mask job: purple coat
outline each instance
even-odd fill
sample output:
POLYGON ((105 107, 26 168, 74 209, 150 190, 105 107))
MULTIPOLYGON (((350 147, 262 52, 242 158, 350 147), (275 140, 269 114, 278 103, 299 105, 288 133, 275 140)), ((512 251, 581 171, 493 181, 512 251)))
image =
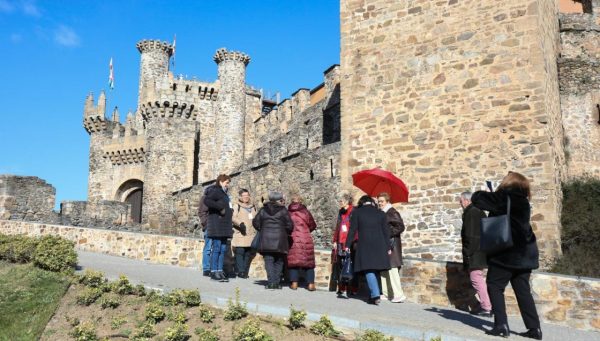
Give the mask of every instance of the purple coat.
POLYGON ((315 268, 315 260, 313 239, 311 233, 316 228, 316 224, 313 217, 306 207, 299 203, 291 203, 288 208, 294 226, 291 236, 291 245, 288 253, 287 260, 288 267, 315 268))

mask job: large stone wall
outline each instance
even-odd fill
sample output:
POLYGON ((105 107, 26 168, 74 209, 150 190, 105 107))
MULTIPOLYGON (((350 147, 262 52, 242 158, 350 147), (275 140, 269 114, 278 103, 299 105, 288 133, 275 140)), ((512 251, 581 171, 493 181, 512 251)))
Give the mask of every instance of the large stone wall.
POLYGON ((410 202, 399 207, 408 224, 405 250, 408 255, 441 260, 460 260, 459 236, 461 211, 457 201, 458 194, 465 190, 478 190, 485 180, 500 180, 509 170, 521 172, 533 180, 533 224, 544 260, 550 260, 560 254, 559 221, 559 180, 561 176, 561 135, 556 68, 551 64, 557 53, 556 4, 550 0, 528 1, 417 1, 392 3, 381 0, 358 1, 342 0, 341 5, 341 71, 342 125, 341 176, 344 188, 350 188, 350 175, 358 170, 379 166, 394 172, 407 182, 411 191, 410 202))
POLYGON ((4 175, 0 175, 0 219, 5 219, 47 222, 51 223, 58 222, 58 215, 54 210, 55 199, 56 191, 54 187, 38 177, 28 176, 4 175))
POLYGON ((558 61, 559 71, 562 120, 565 131, 565 145, 569 176, 574 177, 585 175, 600 176, 600 55, 600 1, 593 1, 594 13, 566 14, 560 14, 561 57, 558 61))
MULTIPOLYGON (((31 236, 39 236, 47 234, 58 235, 75 242, 77 249, 86 251, 103 253, 162 264, 167 264, 201 269, 203 241, 191 238, 158 235, 89 228, 51 225, 26 222, 0 220, 0 234, 25 234, 31 236)), ((580 329, 600 331, 600 307, 597 303, 600 299, 600 279, 581 278, 538 272, 533 272, 531 280, 532 292, 542 321, 580 329)), ((468 277, 460 263, 434 261, 407 258, 402 269, 402 285, 409 302, 439 306, 452 306, 461 309, 476 305, 474 292, 470 285, 468 277)), ((316 250, 316 283, 319 289, 328 290, 330 283, 331 266, 329 250, 316 250)), ((260 255, 253 259, 250 274, 252 278, 265 278, 264 264, 260 255)), ((505 293, 508 313, 512 315, 518 315, 518 306, 512 289, 508 287, 505 293)))

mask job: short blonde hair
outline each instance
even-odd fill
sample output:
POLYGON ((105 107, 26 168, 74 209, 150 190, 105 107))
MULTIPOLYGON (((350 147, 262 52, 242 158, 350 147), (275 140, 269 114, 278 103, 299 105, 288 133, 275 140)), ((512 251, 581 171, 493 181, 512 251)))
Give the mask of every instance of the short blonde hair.
POLYGON ((295 193, 291 195, 291 200, 292 202, 303 203, 303 199, 301 195, 297 193, 295 193))
POLYGON ((383 197, 381 198, 384 198, 389 204, 390 200, 390 195, 386 192, 382 192, 378 194, 377 198, 383 197))

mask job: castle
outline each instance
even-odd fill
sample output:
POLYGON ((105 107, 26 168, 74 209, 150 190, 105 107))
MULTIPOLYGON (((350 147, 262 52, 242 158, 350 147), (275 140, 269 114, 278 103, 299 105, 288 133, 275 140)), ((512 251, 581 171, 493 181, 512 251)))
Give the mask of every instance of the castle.
MULTIPOLYGON (((306 181, 316 183, 323 178, 332 183, 332 191, 340 184, 332 164, 337 168, 339 151, 339 66, 335 65, 325 71, 324 82, 313 89, 299 89, 290 98, 279 103, 263 98, 262 93, 245 84, 245 76, 250 57, 244 53, 219 49, 213 57, 218 69, 218 79, 212 83, 174 78, 168 68, 173 49, 169 43, 144 39, 136 45, 141 55, 138 106, 136 113, 129 113, 125 123, 121 125, 118 111, 114 111, 111 119, 106 118, 106 99, 104 93, 100 94, 96 106, 92 94, 86 98, 83 121, 85 129, 90 135, 90 152, 88 210, 97 211, 101 202, 120 201, 131 205, 131 220, 151 229, 166 229, 188 224, 195 214, 191 208, 177 213, 178 203, 183 200, 185 205, 197 205, 200 195, 192 187, 210 184, 220 173, 232 174, 236 188, 248 187, 259 201, 269 188, 289 189, 295 185, 298 191, 306 181)), ((318 217, 326 216, 317 212, 318 217)))
POLYGON ((141 59, 137 110, 121 125, 118 112, 106 119, 106 97, 101 93, 96 102, 90 94, 85 103, 84 126, 90 135, 90 162, 88 202, 63 202, 61 215, 72 221, 85 221, 84 216, 110 224, 125 225, 136 222, 146 230, 162 233, 175 233, 198 225, 196 213, 201 192, 221 172, 233 175, 233 188, 249 188, 258 204, 270 188, 303 193, 320 226, 315 236, 319 246, 328 245, 337 208, 336 195, 340 189, 352 190, 351 173, 378 165, 397 174, 410 186, 410 202, 398 207, 408 227, 403 237, 405 255, 428 259, 460 260, 460 238, 461 212, 456 195, 465 190, 478 190, 485 180, 499 180, 510 170, 521 172, 533 180, 532 223, 545 262, 560 255, 561 182, 582 175, 600 176, 600 0, 531 0, 527 1, 463 0, 421 0, 394 2, 383 0, 341 0, 341 62, 324 71, 324 82, 311 90, 302 88, 278 104, 245 83, 245 71, 251 59, 243 53, 221 49, 213 56, 218 68, 218 80, 208 83, 174 78, 168 69, 172 46, 164 42, 144 40, 137 44, 141 59))

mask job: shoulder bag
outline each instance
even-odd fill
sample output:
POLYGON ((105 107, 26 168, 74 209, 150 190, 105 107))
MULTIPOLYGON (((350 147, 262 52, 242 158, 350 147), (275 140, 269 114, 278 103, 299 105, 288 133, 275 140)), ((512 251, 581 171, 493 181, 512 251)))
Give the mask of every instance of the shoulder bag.
POLYGON ((511 203, 510 196, 507 195, 507 214, 493 217, 481 218, 480 237, 480 250, 487 255, 494 255, 513 246, 513 243, 510 220, 510 213, 511 203))

